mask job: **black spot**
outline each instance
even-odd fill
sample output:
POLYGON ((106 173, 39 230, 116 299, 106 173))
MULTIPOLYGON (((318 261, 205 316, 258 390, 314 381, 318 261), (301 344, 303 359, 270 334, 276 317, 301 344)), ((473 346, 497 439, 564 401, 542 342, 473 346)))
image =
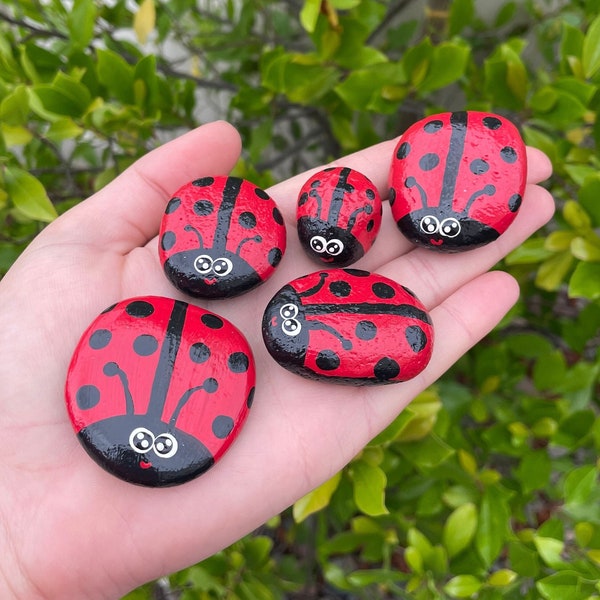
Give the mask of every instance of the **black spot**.
POLYGON ((272 267, 276 267, 280 262, 282 258, 283 254, 280 249, 275 247, 270 250, 267 257, 269 263, 272 267))
POLYGON ((300 207, 304 205, 307 201, 309 197, 308 193, 307 192, 303 192, 305 193, 302 193, 298 201, 298 206, 300 207))
POLYGON ((214 393, 218 388, 218 381, 214 378, 207 378, 204 382, 202 388, 208 393, 214 393))
POLYGON ((367 271, 359 269, 348 268, 344 268, 343 271, 351 275, 358 277, 367 277, 371 274, 367 271))
POLYGON ((481 159, 474 159, 470 164, 470 169, 472 173, 476 175, 480 175, 486 173, 489 169, 489 164, 485 160, 481 159))
POLYGON ((232 430, 234 426, 234 422, 232 418, 228 416, 220 415, 215 418, 212 424, 212 429, 213 433, 217 438, 222 439, 226 438, 232 430))
POLYGON ((89 346, 93 349, 98 350, 103 348, 107 346, 112 338, 112 332, 106 329, 101 329, 95 331, 90 337, 89 342, 89 346))
POLYGON ((512 212, 517 212, 517 211, 520 207, 522 202, 522 198, 520 194, 515 194, 509 199, 508 206, 509 210, 512 212))
POLYGON ((271 198, 270 197, 267 193, 267 192, 259 188, 255 188, 255 192, 256 196, 263 200, 268 200, 271 198))
POLYGON ((368 188, 365 192, 365 194, 370 201, 371 199, 371 201, 375 199, 375 193, 372 189, 368 188))
POLYGON ((406 328, 405 332, 405 336, 412 350, 416 353, 420 352, 426 346, 427 342, 427 337, 425 333, 421 327, 417 325, 413 325, 406 328))
POLYGON ((375 225, 375 223, 373 219, 370 219, 366 226, 366 230, 367 232, 371 232, 373 229, 375 225))
POLYGON ((411 150, 411 145, 407 142, 402 142, 399 147, 396 155, 398 159, 402 159, 406 158, 409 154, 411 150))
POLYGON ((131 316, 137 318, 144 318, 152 315, 154 311, 154 307, 148 302, 139 300, 129 303, 125 309, 126 313, 131 316))
POLYGON ((416 178, 412 176, 410 176, 406 178, 405 183, 405 187, 410 189, 410 188, 414 187, 417 183, 416 178))
POLYGON ((400 367, 398 363, 393 359, 388 357, 384 357, 377 362, 374 368, 374 374, 377 379, 381 381, 384 381, 392 379, 398 376, 400 372, 400 367))
POLYGON ((379 298, 386 299, 390 299, 392 298, 397 294, 393 287, 385 283, 381 282, 377 282, 372 285, 372 290, 375 295, 379 298))
POLYGON ((440 120, 436 119, 425 124, 423 128, 425 132, 430 133, 435 133, 440 130, 443 126, 443 122, 440 120))
POLYGON ((337 353, 332 350, 322 350, 317 356, 316 360, 316 364, 321 370, 328 371, 334 370, 338 368, 340 364, 340 359, 337 353))
POLYGON ((329 284, 329 289, 334 296, 339 297, 346 297, 350 295, 351 291, 351 287, 349 283, 345 281, 341 281, 337 280, 339 281, 334 281, 329 284))
POLYGON ((246 229, 253 229, 256 225, 256 218, 254 214, 248 211, 245 211, 240 214, 238 218, 238 223, 239 221, 240 226, 246 229))
POLYGON ((248 355, 243 352, 239 351, 231 354, 228 358, 227 362, 230 370, 235 373, 243 373, 247 371, 249 367, 249 359, 248 355))
POLYGON ((489 117, 489 116, 483 118, 483 123, 485 127, 491 130, 496 130, 500 128, 502 124, 501 120, 495 117, 489 117))
POLYGON ((506 163, 511 164, 515 163, 517 159, 517 154, 514 148, 509 146, 505 146, 500 152, 502 158, 506 163))
POLYGON ((150 356, 157 350, 158 346, 158 340, 154 336, 147 334, 140 335, 134 340, 133 347, 135 353, 140 356, 150 356))
POLYGON ((494 185, 490 184, 488 184, 482 190, 485 195, 491 196, 495 194, 496 193, 496 189, 494 185))
POLYGON ((249 393, 248 397, 246 401, 246 404, 249 410, 251 408, 254 400, 255 392, 255 387, 252 387, 252 388, 249 393))
POLYGON ((174 232, 170 231, 166 231, 163 235, 161 239, 161 248, 165 251, 167 251, 174 247, 176 240, 176 236, 174 232))
POLYGON ((274 207, 272 212, 273 218, 276 223, 280 225, 283 225, 284 221, 283 217, 280 211, 277 207, 274 207))
POLYGON ((388 198, 390 206, 392 206, 394 203, 396 199, 396 193, 394 188, 390 188, 388 196, 388 198))
POLYGON ((364 320, 357 323, 355 331, 356 337, 362 340, 370 340, 374 339, 377 333, 377 326, 371 321, 364 320))
POLYGON ((424 171, 428 171, 432 170, 438 166, 439 162, 439 156, 434 153, 428 153, 423 155, 419 161, 419 167, 424 171))
POLYGON ((179 197, 175 197, 170 199, 165 209, 165 214, 170 214, 174 212, 178 209, 181 204, 181 200, 179 197))
POLYGON ((212 177, 205 177, 194 180, 191 184, 198 187, 204 187, 212 185, 214 182, 214 178, 212 177))
POLYGON ((220 329, 224 324, 223 320, 219 317, 211 313, 206 314, 202 315, 201 320, 203 324, 212 329, 220 329))
POLYGON ((194 213, 199 216, 206 216, 211 214, 214 210, 214 206, 211 201, 206 199, 202 199, 194 203, 193 208, 194 213))
POLYGON ((201 342, 198 342, 191 345, 189 350, 190 358, 193 362, 199 364, 203 363, 208 360, 211 354, 210 349, 207 345, 201 342))
POLYGON ((83 385, 76 391, 76 402, 78 407, 83 410, 91 409, 99 403, 100 399, 100 390, 94 385, 83 385))

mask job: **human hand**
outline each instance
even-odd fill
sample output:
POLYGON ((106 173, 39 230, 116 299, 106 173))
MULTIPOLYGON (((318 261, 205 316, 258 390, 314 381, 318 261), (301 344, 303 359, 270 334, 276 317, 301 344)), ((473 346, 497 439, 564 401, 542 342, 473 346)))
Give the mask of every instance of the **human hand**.
MULTIPOLYGON (((528 148, 528 184, 522 207, 513 224, 496 242, 471 252, 449 255, 413 248, 397 230, 386 202, 382 229, 371 251, 353 266, 380 273, 410 287, 429 310, 435 324, 436 343, 430 365, 412 381, 381 387, 350 387, 325 384, 300 378, 275 364, 262 344, 261 313, 274 292, 293 278, 318 269, 304 254, 294 233, 296 193, 312 172, 300 174, 268 190, 283 212, 288 228, 288 249, 274 276, 254 291, 234 299, 194 302, 229 319, 246 335, 254 351, 257 369, 257 393, 246 425, 228 452, 208 473, 180 487, 153 489, 131 485, 106 473, 89 458, 77 440, 68 419, 62 392, 70 357, 83 330, 106 307, 125 298, 142 295, 160 295, 192 301, 175 291, 164 275, 157 256, 157 233, 166 202, 180 185, 200 176, 228 173, 239 157, 240 141, 234 129, 221 121, 198 128, 150 153, 105 188, 49 225, 31 244, 0 283, 0 329, 4 339, 0 352, 0 402, 3 454, 0 469, 0 545, 2 549, 1 584, 7 598, 117 598, 142 583, 202 560, 249 532, 341 469, 422 390, 431 384, 463 354, 493 328, 517 299, 519 287, 507 273, 486 271, 551 218, 554 203, 548 192, 535 184, 550 176, 550 162, 541 152, 528 148)), ((395 141, 386 141, 337 162, 365 173, 386 197, 387 170, 395 141)))

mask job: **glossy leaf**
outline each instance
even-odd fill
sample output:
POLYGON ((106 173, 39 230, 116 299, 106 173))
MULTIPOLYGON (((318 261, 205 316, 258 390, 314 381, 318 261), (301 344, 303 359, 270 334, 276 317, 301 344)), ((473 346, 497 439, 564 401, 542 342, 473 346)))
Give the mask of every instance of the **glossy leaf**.
POLYGON ((585 36, 583 43, 582 62, 585 75, 588 78, 593 77, 600 67, 600 17, 597 17, 591 24, 585 36))
POLYGON ((310 515, 323 509, 329 504, 331 497, 337 488, 341 478, 341 473, 338 473, 314 490, 310 492, 294 504, 293 511, 293 515, 296 522, 300 523, 310 515))
POLYGON ((154 0, 142 0, 136 13, 135 13, 133 25, 135 33, 140 44, 145 44, 155 27, 156 21, 156 12, 154 0))
POLYGON ((479 516, 475 542, 478 552, 486 565, 491 565, 498 555, 503 547, 508 535, 508 529, 510 518, 510 511, 506 500, 505 493, 501 492, 499 488, 491 487, 487 487, 483 494, 479 511, 479 516))
POLYGON ((29 173, 19 168, 13 167, 6 167, 4 175, 6 188, 10 199, 19 212, 31 219, 46 222, 52 221, 57 215, 56 210, 49 199, 43 186, 38 179, 29 173))
POLYGON ((569 281, 569 295, 572 297, 586 298, 590 300, 597 300, 600 296, 600 263, 589 263, 581 262, 576 267, 569 281))
POLYGON ((450 558, 458 554, 464 550, 470 545, 477 530, 477 507, 472 503, 466 503, 454 510, 447 519, 443 531, 443 542, 450 558))
POLYGON ((478 578, 472 575, 460 575, 452 578, 444 587, 444 591, 452 598, 470 598, 480 590, 482 583, 478 578))
POLYGON ((351 475, 353 483, 354 499, 358 508, 364 513, 371 516, 376 516, 386 514, 389 512, 385 505, 385 491, 387 479, 383 470, 376 466, 370 465, 363 461, 359 460, 352 463, 351 475))

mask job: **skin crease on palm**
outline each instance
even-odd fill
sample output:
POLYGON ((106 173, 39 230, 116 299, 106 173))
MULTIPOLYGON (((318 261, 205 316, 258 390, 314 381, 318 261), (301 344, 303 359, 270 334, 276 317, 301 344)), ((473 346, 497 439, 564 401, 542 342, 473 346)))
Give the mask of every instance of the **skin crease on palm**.
MULTIPOLYGON (((262 313, 269 299, 285 282, 319 268, 301 250, 295 231, 295 204, 299 188, 316 169, 296 176, 268 190, 284 214, 288 231, 288 249, 273 278, 246 295, 222 301, 194 302, 231 320, 249 339, 257 364, 257 390, 250 416, 238 439, 215 467, 194 481, 173 488, 153 489, 128 484, 104 472, 87 455, 72 432, 63 400, 64 380, 71 355, 83 330, 104 308, 123 298, 149 294, 190 300, 174 290, 162 272, 157 255, 157 233, 164 208, 174 190, 196 177, 229 173, 239 156, 241 141, 233 126, 215 121, 152 151, 108 186, 52 223, 33 241, 0 284, 0 385, 2 456, 0 463, 0 569, 2 598, 114 599, 149 580, 188 566, 220 550, 280 512, 343 467, 414 398, 496 325, 518 298, 518 285, 507 273, 487 271, 552 217, 554 207, 551 195, 537 184, 551 175, 550 161, 539 151, 528 148, 528 185, 520 212, 508 231, 487 247, 449 256, 411 247, 397 230, 385 202, 383 227, 372 249, 354 267, 378 272, 411 288, 431 312, 436 334, 434 354, 426 370, 411 381, 394 385, 356 388, 309 381, 286 371, 272 360, 263 346, 260 329, 262 313)), ((333 163, 357 169, 371 179, 385 198, 388 167, 396 140, 390 140, 333 163)))

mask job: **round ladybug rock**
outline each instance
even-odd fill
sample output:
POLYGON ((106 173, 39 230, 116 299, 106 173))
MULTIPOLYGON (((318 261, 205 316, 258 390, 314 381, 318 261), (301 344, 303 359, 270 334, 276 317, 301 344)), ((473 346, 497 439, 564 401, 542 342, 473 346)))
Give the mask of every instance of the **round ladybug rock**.
POLYGON ((408 289, 383 276, 356 269, 334 269, 320 271, 295 279, 277 292, 265 309, 262 325, 263 338, 268 351, 279 364, 294 373, 313 379, 354 385, 383 384, 404 381, 417 375, 428 363, 433 349, 433 327, 430 317, 421 303, 408 289))
POLYGON ((70 418, 80 441, 90 456, 110 473, 129 482, 154 487, 181 484, 205 472, 222 456, 239 432, 248 414, 254 394, 255 370, 253 355, 245 338, 233 325, 218 315, 180 301, 158 297, 149 296, 124 300, 109 308, 93 321, 80 340, 70 364, 66 386, 66 402, 70 418))
POLYGON ((345 167, 333 167, 322 170, 311 177, 300 190, 297 207, 297 227, 300 240, 307 253, 318 262, 339 266, 347 266, 357 261, 371 248, 381 225, 382 209, 381 198, 375 186, 366 176, 355 170, 345 167))
POLYGON ((286 232, 282 215, 268 194, 248 181, 237 177, 216 176, 197 179, 181 187, 168 202, 159 232, 159 258, 167 276, 176 288, 192 296, 210 298, 230 297, 249 291, 270 277, 281 260, 286 248, 286 232))
POLYGON ((457 252, 482 246, 494 240, 505 231, 514 219, 521 203, 525 187, 527 167, 525 145, 516 127, 505 118, 484 112, 456 112, 433 115, 414 124, 402 136, 393 155, 389 178, 392 213, 398 227, 407 238, 417 245, 442 252, 457 252))

